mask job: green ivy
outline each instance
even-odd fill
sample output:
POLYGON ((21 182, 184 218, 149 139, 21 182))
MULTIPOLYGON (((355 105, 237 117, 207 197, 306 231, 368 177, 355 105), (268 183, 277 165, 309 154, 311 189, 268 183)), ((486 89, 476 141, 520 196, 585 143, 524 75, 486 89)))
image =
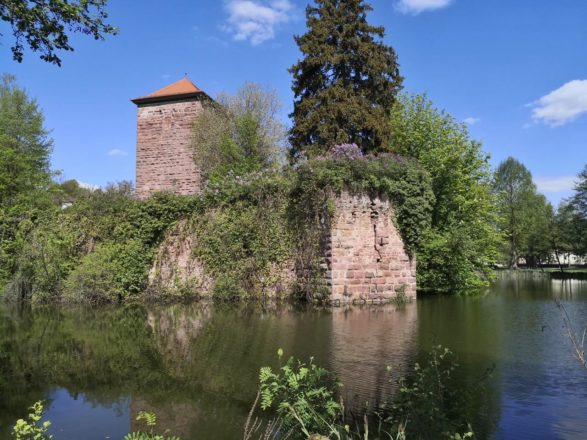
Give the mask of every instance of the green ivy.
POLYGON ((20 225, 23 245, 11 286, 14 297, 38 299, 59 298, 96 303, 119 301, 141 296, 148 286, 148 272, 162 241, 178 221, 187 219, 188 231, 195 239, 194 254, 214 280, 213 295, 219 298, 228 298, 264 295, 270 287, 280 286, 282 270, 294 267, 299 281, 297 290, 305 300, 321 300, 327 293, 320 261, 333 210, 333 197, 344 190, 388 199, 393 203, 396 222, 409 254, 416 255, 430 225, 430 212, 433 199, 428 175, 415 163, 391 155, 350 160, 315 160, 278 171, 269 170, 240 175, 230 171, 224 179, 210 181, 201 195, 192 197, 157 194, 145 201, 134 199, 127 183, 79 196, 70 208, 49 210, 35 221, 20 225))

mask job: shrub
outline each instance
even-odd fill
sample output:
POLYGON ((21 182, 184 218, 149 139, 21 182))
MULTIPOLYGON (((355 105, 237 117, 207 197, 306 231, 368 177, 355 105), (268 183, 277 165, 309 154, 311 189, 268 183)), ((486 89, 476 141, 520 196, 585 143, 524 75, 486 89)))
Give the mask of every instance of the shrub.
POLYGON ((414 365, 412 374, 397 380, 397 393, 379 411, 387 425, 395 427, 404 425, 407 438, 430 439, 447 438, 445 439, 472 438, 473 434, 469 422, 474 415, 471 403, 472 399, 472 390, 458 381, 459 365, 451 351, 443 346, 437 345, 432 348, 428 354, 426 363, 421 366, 418 362, 414 365))
POLYGON ((201 209, 191 216, 192 230, 196 238, 195 255, 204 265, 208 273, 217 279, 213 294, 218 297, 228 297, 265 294, 268 286, 276 284, 279 270, 291 256, 293 247, 285 218, 289 183, 288 178, 276 173, 259 173, 245 177, 231 175, 222 183, 211 183, 203 197, 201 209))
POLYGON ((115 260, 117 251, 116 246, 110 244, 98 245, 95 250, 82 258, 79 264, 69 276, 65 283, 64 296, 69 300, 76 302, 85 302, 93 304, 111 302, 120 300, 123 296, 123 292, 119 290, 116 281, 117 266, 115 260))

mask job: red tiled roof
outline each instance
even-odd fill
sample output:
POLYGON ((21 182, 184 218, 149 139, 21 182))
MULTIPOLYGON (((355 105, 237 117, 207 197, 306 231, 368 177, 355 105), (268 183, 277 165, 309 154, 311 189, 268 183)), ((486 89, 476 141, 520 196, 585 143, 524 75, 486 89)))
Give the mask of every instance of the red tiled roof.
POLYGON ((131 100, 136 104, 151 102, 163 101, 176 98, 185 97, 192 97, 204 92, 194 84, 188 78, 184 78, 176 82, 152 93, 143 97, 138 98, 131 100))

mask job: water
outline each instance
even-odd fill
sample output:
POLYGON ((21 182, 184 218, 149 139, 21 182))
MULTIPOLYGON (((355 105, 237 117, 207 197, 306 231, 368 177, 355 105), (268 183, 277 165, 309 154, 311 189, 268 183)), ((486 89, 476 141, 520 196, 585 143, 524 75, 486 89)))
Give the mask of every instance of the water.
POLYGON ((480 297, 429 297, 400 308, 389 306, 319 309, 285 306, 218 306, 202 304, 147 307, 140 305, 96 309, 0 306, 0 440, 8 439, 10 427, 37 400, 48 399, 47 417, 53 422, 52 431, 56 440, 120 439, 137 426, 134 419, 140 410, 154 411, 158 416, 158 426, 186 439, 242 439, 242 427, 256 392, 259 366, 277 365, 277 348, 283 348, 287 356, 308 357, 336 372, 344 384, 344 395, 349 406, 360 412, 367 402, 376 402, 390 389, 385 366, 391 365, 395 374, 402 375, 437 342, 453 349, 463 367, 463 381, 480 379, 488 368, 495 368, 485 383, 485 390, 473 398, 473 426, 481 439, 587 439, 587 373, 573 357, 554 298, 560 298, 578 329, 587 326, 587 281, 521 280, 500 280, 487 294, 480 297))

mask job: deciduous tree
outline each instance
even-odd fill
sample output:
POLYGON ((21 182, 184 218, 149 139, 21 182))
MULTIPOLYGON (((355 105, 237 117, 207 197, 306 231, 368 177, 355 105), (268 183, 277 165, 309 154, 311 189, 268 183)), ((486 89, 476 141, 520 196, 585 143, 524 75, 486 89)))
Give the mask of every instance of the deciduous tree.
POLYGON ((457 121, 447 113, 436 108, 426 96, 412 96, 402 95, 395 104, 390 120, 393 136, 388 148, 393 152, 416 159, 431 175, 435 201, 432 214, 432 227, 427 231, 420 231, 424 235, 418 253, 418 278, 419 288, 441 291, 460 291, 485 285, 491 274, 490 266, 496 257, 497 235, 494 229, 495 220, 493 198, 491 193, 488 157, 482 150, 480 143, 471 139, 465 125, 457 121))
POLYGON ((496 194, 497 206, 500 217, 498 227, 505 236, 507 260, 510 268, 517 269, 520 256, 524 258, 528 266, 535 267, 543 260, 548 260, 555 251, 560 239, 557 235, 554 211, 552 206, 543 195, 538 193, 530 172, 522 163, 510 157, 499 165, 495 173, 493 188, 496 194))
POLYGON ((42 213, 45 208, 51 203, 49 190, 53 184, 49 167, 49 159, 52 143, 43 124, 43 116, 35 100, 30 98, 25 91, 16 85, 14 77, 6 75, 0 80, 0 287, 13 270, 14 258, 23 239, 19 232, 42 213))
POLYGON ((225 94, 220 95, 216 102, 208 105, 195 121, 193 135, 194 157, 202 173, 204 179, 222 178, 231 171, 240 175, 270 167, 276 164, 285 150, 286 138, 286 129, 277 116, 282 105, 274 91, 266 90, 254 83, 247 83, 233 96, 225 94))
POLYGON ((570 236, 568 240, 574 243, 572 251, 577 254, 583 256, 587 255, 587 164, 578 175, 574 195, 569 199, 568 206, 570 210, 567 227, 570 236))

